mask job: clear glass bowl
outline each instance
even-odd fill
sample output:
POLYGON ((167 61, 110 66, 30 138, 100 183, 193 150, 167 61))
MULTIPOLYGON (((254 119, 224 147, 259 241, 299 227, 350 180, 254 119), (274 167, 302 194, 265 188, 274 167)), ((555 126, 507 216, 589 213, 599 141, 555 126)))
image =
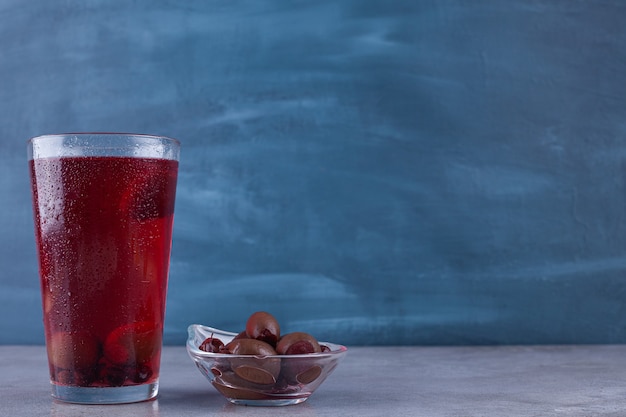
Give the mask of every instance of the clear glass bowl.
POLYGON ((347 347, 327 342, 319 342, 331 349, 329 352, 312 354, 263 356, 239 355, 206 352, 198 348, 207 337, 219 338, 225 345, 238 334, 192 323, 188 328, 187 351, 200 371, 221 394, 234 404, 261 406, 277 406, 297 404, 305 401, 322 383, 330 375, 347 352, 347 347))

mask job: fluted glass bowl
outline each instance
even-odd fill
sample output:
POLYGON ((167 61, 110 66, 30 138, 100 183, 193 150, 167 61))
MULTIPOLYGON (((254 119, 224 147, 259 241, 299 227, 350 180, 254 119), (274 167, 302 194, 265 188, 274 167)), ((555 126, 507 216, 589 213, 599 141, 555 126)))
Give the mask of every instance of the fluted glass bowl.
POLYGON ((333 371, 347 352, 347 348, 341 345, 325 342, 319 342, 329 348, 329 352, 311 354, 256 356, 205 352, 199 349, 200 344, 209 337, 219 338, 225 345, 238 334, 192 323, 188 328, 187 351, 200 371, 218 391, 232 403, 256 406, 278 406, 302 403, 312 394, 333 371))

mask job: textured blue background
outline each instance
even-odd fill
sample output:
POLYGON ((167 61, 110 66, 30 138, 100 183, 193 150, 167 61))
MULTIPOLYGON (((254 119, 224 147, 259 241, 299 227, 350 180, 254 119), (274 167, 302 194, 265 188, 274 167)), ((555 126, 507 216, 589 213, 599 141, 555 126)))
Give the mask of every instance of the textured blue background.
POLYGON ((44 1, 0 0, 0 192, 2 196, 0 270, 0 343, 43 343, 41 313, 25 147, 26 138, 41 134, 74 131, 130 131, 174 136, 183 142, 166 324, 166 343, 183 344, 187 324, 197 322, 238 331, 253 310, 271 310, 288 330, 307 330, 322 339, 355 344, 626 343, 626 221, 624 164, 626 153, 626 3, 619 1, 521 0, 501 1, 331 0, 305 1, 44 1))

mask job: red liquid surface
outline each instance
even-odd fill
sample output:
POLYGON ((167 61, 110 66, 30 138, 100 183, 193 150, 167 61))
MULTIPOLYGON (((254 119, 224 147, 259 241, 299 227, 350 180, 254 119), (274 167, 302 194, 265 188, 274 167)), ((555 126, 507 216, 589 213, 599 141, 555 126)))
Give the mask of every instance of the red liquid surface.
POLYGON ((120 386, 150 383, 158 378, 172 231, 178 161, 121 157, 66 157, 30 160, 35 217, 36 241, 38 249, 46 341, 52 381, 59 384, 78 386, 120 386))

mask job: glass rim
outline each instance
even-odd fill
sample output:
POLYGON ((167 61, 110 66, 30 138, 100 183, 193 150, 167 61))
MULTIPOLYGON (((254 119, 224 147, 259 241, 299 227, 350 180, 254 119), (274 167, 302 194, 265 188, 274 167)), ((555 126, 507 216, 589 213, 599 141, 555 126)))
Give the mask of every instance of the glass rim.
POLYGON ((93 131, 95 132, 74 132, 58 133, 37 135, 28 139, 27 143, 47 138, 59 138, 71 136, 80 137, 112 137, 114 136, 125 137, 156 138, 171 141, 180 144, 179 140, 168 136, 152 134, 143 133, 121 132, 93 131))
POLYGON ((112 132, 75 132, 71 133, 46 134, 33 137, 27 140, 28 160, 53 157, 116 156, 139 157, 179 160, 180 141, 174 138, 166 136, 140 133, 112 132))

